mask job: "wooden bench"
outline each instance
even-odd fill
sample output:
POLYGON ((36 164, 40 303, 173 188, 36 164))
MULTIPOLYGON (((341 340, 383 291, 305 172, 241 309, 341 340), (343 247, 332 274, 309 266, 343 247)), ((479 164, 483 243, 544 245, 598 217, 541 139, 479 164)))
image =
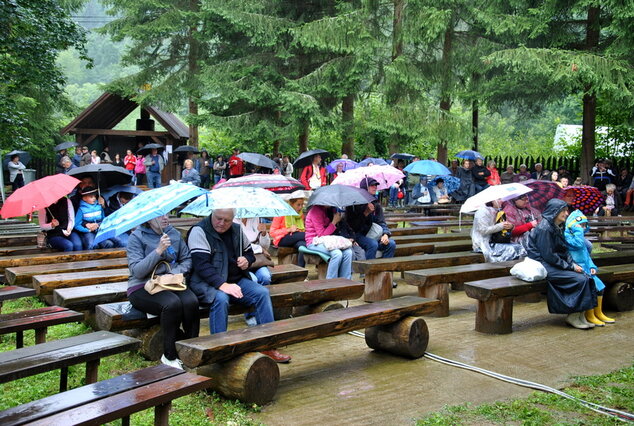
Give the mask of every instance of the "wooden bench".
POLYGON ((397 228, 389 229, 393 237, 397 236, 412 235, 422 235, 437 234, 438 230, 438 227, 416 226, 418 227, 413 227, 397 228))
POLYGON ((24 284, 28 284, 32 283, 32 277, 38 275, 57 274, 71 272, 94 271, 98 271, 128 267, 128 262, 126 257, 118 257, 120 258, 80 261, 38 265, 14 267, 5 268, 5 276, 8 283, 17 285, 24 284))
MULTIPOLYGON (((341 278, 336 279, 305 281, 273 285, 269 287, 272 304, 274 308, 287 308, 307 306, 310 312, 316 312, 344 308, 338 301, 358 299, 363 293, 364 285, 358 282, 341 278)), ((96 324, 99 329, 113 331, 140 329, 136 334, 143 342, 141 352, 148 358, 154 360, 160 358, 162 351, 162 336, 159 325, 159 317, 148 318, 145 314, 132 308, 128 302, 104 304, 96 306, 96 324)), ((230 305, 230 314, 248 313, 249 309, 240 305, 230 305)), ((199 308, 200 318, 207 318, 209 314, 209 307, 204 305, 199 308)))
POLYGON ((79 322, 83 320, 84 315, 78 312, 57 306, 53 306, 6 314, 0 314, 0 334, 16 333, 16 348, 23 348, 23 332, 26 330, 35 330, 35 343, 40 344, 46 341, 47 327, 55 325, 73 322, 79 322))
POLYGON ((610 249, 619 251, 626 250, 634 250, 634 243, 615 243, 612 242, 608 243, 602 243, 601 245, 602 247, 610 249))
POLYGON ((25 246, 20 246, 0 247, 0 256, 13 256, 33 254, 57 252, 53 249, 48 247, 41 248, 36 245, 23 245, 25 246))
POLYGON ((88 384, 96 382, 100 358, 137 349, 140 343, 137 339, 105 331, 91 333, 44 343, 7 352, 0 353, 0 383, 4 383, 44 372, 61 369, 60 378, 60 392, 65 391, 67 387, 68 371, 69 366, 86 362, 86 383, 88 384))
POLYGON ((82 251, 68 252, 61 252, 41 253, 29 255, 12 256, 8 256, 0 258, 0 272, 4 272, 6 268, 11 267, 35 265, 91 260, 119 258, 126 257, 126 249, 115 248, 117 249, 99 249, 82 251))
POLYGON ((0 235, 0 247, 20 246, 25 245, 37 245, 37 233, 29 233, 27 234, 18 234, 0 235))
POLYGON ((0 286, 0 313, 2 308, 3 302, 6 300, 18 299, 19 298, 33 296, 35 295, 35 290, 33 289, 15 286, 0 286))
POLYGON ((196 373, 212 377, 212 388, 229 398, 265 405, 273 399, 279 382, 279 369, 276 362, 258 352, 310 340, 337 335, 365 328, 366 342, 370 348, 385 351, 410 358, 419 358, 424 354, 428 343, 428 331, 425 320, 416 317, 432 311, 437 301, 410 296, 390 300, 298 317, 261 325, 244 330, 235 330, 177 342, 179 357, 187 367, 197 368, 196 373))
POLYGON ((85 386, 11 408, 0 413, 3 425, 8 426, 16 426, 26 424, 34 425, 103 424, 123 417, 123 424, 129 424, 129 415, 155 406, 155 425, 168 425, 168 421, 171 401, 182 396, 210 387, 210 379, 164 365, 157 365, 85 386))
MULTIPOLYGON (((497 278, 485 279, 477 281, 466 282, 464 286, 467 296, 478 300, 476 311, 476 331, 491 334, 507 334, 512 332, 512 321, 513 299, 519 296, 532 293, 545 291, 547 287, 547 281, 526 282, 512 276, 504 276, 497 278)), ((634 281, 634 264, 623 264, 603 267, 599 269, 598 275, 604 283, 608 284, 625 280, 634 281)), ((631 286, 628 294, 622 296, 634 305, 634 293, 631 286)), ((610 291, 606 291, 606 297, 608 299, 610 291)))
POLYGON ((429 234, 425 235, 406 235, 396 236, 390 237, 398 244, 410 243, 417 242, 439 242, 461 240, 470 239, 471 237, 470 232, 462 232, 458 233, 429 234))
POLYGON ((365 284, 364 301, 376 301, 388 299, 392 297, 392 276, 393 272, 399 272, 436 267, 463 265, 465 264, 478 263, 483 261, 483 257, 481 253, 466 252, 458 252, 454 253, 442 253, 410 256, 404 257, 384 258, 361 261, 353 261, 353 270, 358 273, 365 274, 365 284))

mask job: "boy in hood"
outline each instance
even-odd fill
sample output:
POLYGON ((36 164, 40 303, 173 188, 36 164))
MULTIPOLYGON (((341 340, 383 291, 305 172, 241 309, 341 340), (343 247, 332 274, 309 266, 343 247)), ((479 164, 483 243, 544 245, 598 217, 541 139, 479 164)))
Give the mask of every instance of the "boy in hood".
MULTIPOLYGON (((101 223, 105 216, 103 208, 97 201, 97 188, 89 186, 80 190, 81 199, 75 218, 75 223, 74 230, 79 234, 82 244, 83 250, 90 250, 96 247, 93 243, 101 223)), ((98 244, 98 248, 109 248, 122 247, 121 243, 116 237, 105 241, 98 244)))

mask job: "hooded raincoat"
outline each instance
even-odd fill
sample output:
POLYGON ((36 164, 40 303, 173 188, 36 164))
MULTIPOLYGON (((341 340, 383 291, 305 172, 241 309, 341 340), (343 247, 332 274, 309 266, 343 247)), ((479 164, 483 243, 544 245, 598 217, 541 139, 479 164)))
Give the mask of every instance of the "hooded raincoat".
POLYGON ((575 264, 568 249, 562 227, 555 225, 554 220, 559 213, 568 206, 565 201, 558 199, 550 199, 542 215, 542 221, 531 232, 528 243, 528 257, 541 263, 547 271, 548 290, 547 295, 548 308, 550 313, 566 314, 584 311, 594 308, 597 304, 597 293, 593 279, 588 274, 575 272, 574 268, 575 264))
POLYGON ((491 236, 503 230, 503 223, 496 223, 497 208, 483 206, 475 212, 471 234, 473 251, 478 252, 482 252, 485 258, 486 262, 499 262, 517 259, 526 255, 524 248, 520 244, 512 243, 491 243, 491 236))
POLYGON ((605 287, 604 283, 597 277, 591 273, 591 269, 598 270, 598 268, 591 259, 592 244, 584 237, 588 231, 588 227, 583 228, 582 224, 588 224, 588 218, 579 210, 575 210, 569 216, 566 221, 564 234, 567 245, 572 258, 575 263, 581 266, 586 274, 591 275, 594 281, 597 291, 601 292, 605 287))

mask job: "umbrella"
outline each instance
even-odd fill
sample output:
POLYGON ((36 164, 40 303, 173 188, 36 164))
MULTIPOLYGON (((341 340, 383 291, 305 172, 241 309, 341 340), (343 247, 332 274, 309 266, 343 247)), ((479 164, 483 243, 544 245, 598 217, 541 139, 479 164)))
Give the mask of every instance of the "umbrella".
POLYGON ((604 200, 604 196, 596 187, 590 186, 571 186, 563 189, 564 193, 563 199, 567 201, 569 197, 573 201, 569 203, 572 209, 580 209, 584 214, 589 215, 594 214, 595 210, 603 204, 604 200))
POLYGON ((529 197, 532 206, 538 210, 543 211, 548 201, 554 198, 563 198, 564 192, 557 182, 541 180, 526 180, 522 184, 534 190, 529 197))
POLYGON ((76 147, 78 144, 76 142, 72 141, 66 141, 68 142, 63 142, 54 147, 54 151, 57 152, 62 151, 60 150, 68 149, 74 147, 76 147))
POLYGON ((92 177, 96 185, 100 188, 108 188, 117 185, 125 185, 130 183, 133 176, 129 171, 122 167, 115 166, 111 164, 91 164, 85 166, 74 168, 68 174, 78 179, 81 179, 85 177, 92 177))
POLYGON ((100 226, 94 242, 95 245, 108 239, 113 238, 138 226, 154 218, 167 214, 173 209, 190 199, 201 195, 207 192, 206 190, 193 185, 180 183, 175 183, 170 185, 146 191, 138 195, 119 209, 104 219, 100 226))
POLYGON ((509 184, 506 184, 490 186, 477 194, 467 199, 460 209, 460 213, 467 213, 476 211, 487 203, 498 199, 504 201, 515 198, 532 191, 532 189, 520 183, 513 183, 509 184))
POLYGON ((404 178, 405 176, 403 172, 398 169, 391 166, 380 166, 376 165, 366 167, 358 168, 339 175, 337 177, 332 183, 334 185, 345 185, 359 187, 361 182, 365 179, 370 178, 374 178, 379 182, 378 189, 380 190, 389 188, 396 182, 404 178))
POLYGON ((26 166, 30 162, 31 158, 30 154, 25 151, 18 150, 14 150, 4 155, 6 156, 3 163, 5 167, 6 167, 9 162, 11 161, 11 157, 16 154, 20 156, 20 162, 26 166))
POLYGON ((101 196, 105 199, 108 199, 114 195, 120 192, 124 192, 136 195, 141 194, 142 190, 135 186, 127 185, 116 185, 110 188, 105 191, 101 192, 101 196))
POLYGON ((245 162, 259 166, 264 168, 273 169, 279 168, 279 164, 267 157, 261 154, 255 153, 241 153, 237 156, 245 162))
POLYGON ((242 186, 263 188, 276 193, 291 192, 297 189, 303 189, 304 185, 299 181, 293 178, 281 175, 269 174, 252 174, 244 176, 230 179, 215 185, 213 189, 216 189, 232 187, 242 187, 242 186))
POLYGON ((395 153, 390 156, 391 159, 400 159, 408 161, 410 161, 416 156, 411 154, 405 153, 395 153))
POLYGON ((464 159, 473 160, 480 159, 484 160, 484 158, 479 152, 471 150, 463 150, 465 151, 460 151, 456 156, 456 157, 464 159))
POLYGON ((302 168, 307 166, 311 164, 314 156, 317 155, 321 155, 322 159, 327 158, 330 154, 329 152, 321 149, 313 149, 315 150, 306 151, 300 154, 297 159, 293 163, 294 168, 302 168))
POLYGON ((369 165, 370 162, 374 165, 388 165, 388 163, 384 160, 380 158, 374 158, 370 157, 365 159, 358 163, 358 167, 365 167, 369 165))
POLYGON ((317 205, 332 206, 339 209, 343 209, 348 206, 366 204, 374 200, 373 196, 369 194, 366 190, 346 185, 330 185, 317 188, 308 200, 307 206, 317 205))
MULTIPOLYGON (((200 151, 196 148, 192 146, 186 145, 182 145, 184 146, 180 146, 173 151, 173 152, 178 153, 186 153, 190 152, 195 153, 199 153, 200 151)), ((151 144, 154 145, 158 145, 156 144, 151 144)), ((143 149, 146 147, 142 148, 143 149)))
POLYGON ((228 188, 215 189, 199 197, 182 210, 182 213, 190 214, 198 216, 208 216, 213 210, 229 208, 236 210, 235 218, 272 217, 297 215, 297 212, 285 201, 278 195, 262 188, 250 187, 232 187, 228 188))
POLYGON ((0 215, 4 218, 22 216, 47 207, 59 200, 62 197, 70 193, 77 185, 80 181, 73 177, 62 174, 55 174, 34 181, 16 190, 12 195, 8 197, 0 211, 0 215))
POLYGON ((427 175, 450 175, 451 171, 446 167, 442 164, 436 161, 428 160, 421 160, 409 164, 409 165, 404 168, 406 172, 414 174, 427 175))
POLYGON ((456 177, 452 176, 438 176, 428 183, 430 191, 439 179, 443 179, 445 188, 447 188, 447 192, 450 194, 455 191, 460 187, 460 179, 456 177))
POLYGON ((327 165, 326 170, 330 173, 336 173, 339 164, 343 164, 343 170, 344 172, 348 170, 354 169, 358 167, 358 163, 354 161, 347 159, 338 159, 331 162, 331 163, 327 165))
POLYGON ((148 144, 141 148, 137 151, 137 154, 143 155, 150 154, 152 149, 157 149, 160 154, 165 148, 162 144, 154 143, 150 143, 152 144, 148 144))

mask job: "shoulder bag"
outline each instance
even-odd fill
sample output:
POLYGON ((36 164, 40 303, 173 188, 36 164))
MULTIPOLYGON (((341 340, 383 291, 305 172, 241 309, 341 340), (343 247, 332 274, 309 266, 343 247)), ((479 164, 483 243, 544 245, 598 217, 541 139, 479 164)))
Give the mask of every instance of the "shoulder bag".
POLYGON ((175 274, 170 273, 156 276, 156 271, 160 264, 166 264, 168 269, 171 273, 171 267, 169 263, 165 261, 160 261, 155 267, 150 278, 145 284, 144 288, 149 294, 153 295, 164 290, 175 291, 183 291, 187 288, 184 275, 183 273, 175 274))

